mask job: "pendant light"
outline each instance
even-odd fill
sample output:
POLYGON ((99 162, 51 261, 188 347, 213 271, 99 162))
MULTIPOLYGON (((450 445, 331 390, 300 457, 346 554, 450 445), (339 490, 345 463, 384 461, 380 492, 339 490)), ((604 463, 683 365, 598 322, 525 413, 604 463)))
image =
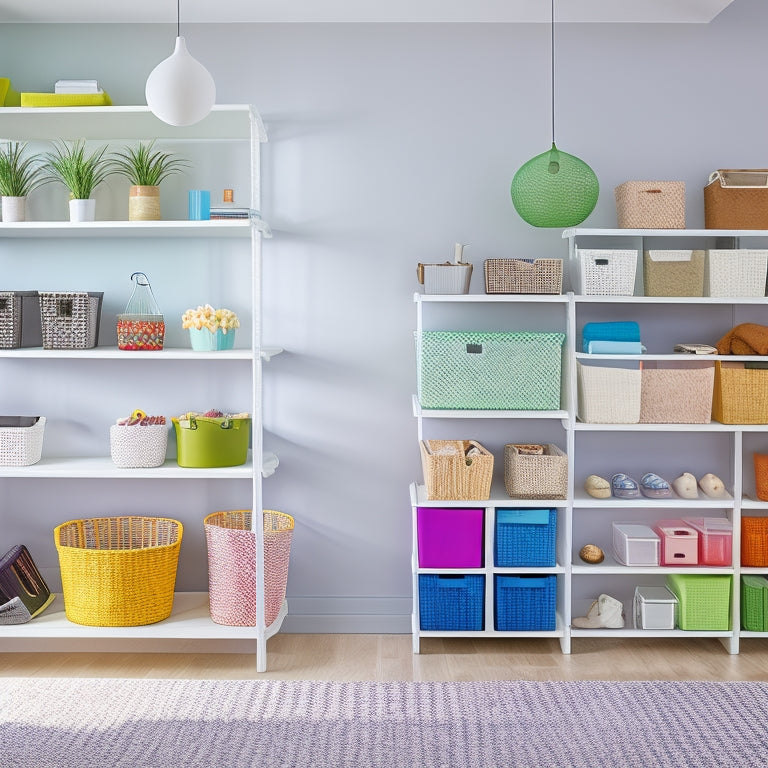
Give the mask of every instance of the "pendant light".
POLYGON ((561 228, 575 226, 584 221, 594 209, 598 199, 599 185, 596 175, 588 165, 578 158, 558 149, 555 143, 555 21, 554 0, 551 0, 551 104, 552 144, 550 149, 526 162, 516 173, 511 183, 511 196, 515 209, 524 220, 533 226, 561 228))
POLYGON ((158 64, 150 74, 146 82, 145 93, 147 104, 152 112, 162 121, 173 126, 188 126, 198 122, 208 115, 215 101, 216 91, 213 78, 204 66, 189 54, 184 37, 180 36, 180 0, 177 0, 177 35, 173 54, 158 64))

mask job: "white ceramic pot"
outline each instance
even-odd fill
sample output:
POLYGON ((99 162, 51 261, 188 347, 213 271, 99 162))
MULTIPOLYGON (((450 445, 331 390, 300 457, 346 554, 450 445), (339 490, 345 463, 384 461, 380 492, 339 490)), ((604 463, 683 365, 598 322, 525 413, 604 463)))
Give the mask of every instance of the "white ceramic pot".
POLYGON ((69 201, 70 213, 70 222, 76 222, 95 221, 95 199, 73 199, 69 201))
POLYGON ((2 196, 1 203, 2 221, 7 223, 14 222, 24 222, 26 219, 26 196, 2 196))

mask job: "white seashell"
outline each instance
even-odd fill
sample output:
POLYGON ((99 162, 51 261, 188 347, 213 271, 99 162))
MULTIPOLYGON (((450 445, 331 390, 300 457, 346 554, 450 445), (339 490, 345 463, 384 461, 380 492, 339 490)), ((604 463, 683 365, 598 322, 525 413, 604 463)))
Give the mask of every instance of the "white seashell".
POLYGON ((672 483, 673 489, 678 496, 685 499, 697 499, 699 495, 695 476, 692 474, 687 472, 676 478, 672 483))
POLYGON ((702 491, 708 496, 714 498, 719 498, 726 495, 725 485, 721 479, 712 473, 707 473, 699 481, 699 485, 702 491))

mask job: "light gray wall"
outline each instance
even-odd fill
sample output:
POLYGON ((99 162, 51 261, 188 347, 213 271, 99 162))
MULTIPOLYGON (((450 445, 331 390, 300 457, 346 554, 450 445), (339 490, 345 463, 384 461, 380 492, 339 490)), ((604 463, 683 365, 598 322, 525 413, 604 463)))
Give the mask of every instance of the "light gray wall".
MULTIPOLYGON (((447 25, 267 24, 191 26, 183 29, 191 52, 212 70, 220 103, 252 103, 264 117, 270 141, 264 148, 264 214, 275 234, 265 247, 265 319, 267 340, 288 350, 267 369, 267 446, 279 452, 282 467, 265 485, 266 505, 294 514, 297 524, 289 585, 289 631, 410 631, 410 515, 408 484, 421 475, 410 396, 415 387, 413 343, 415 264, 451 258, 454 242, 467 243, 466 257, 476 264, 472 290, 481 291, 484 258, 564 255, 560 231, 534 229, 517 217, 507 192, 516 168, 550 144, 549 30, 546 25, 447 25)), ((602 184, 599 204, 584 226, 616 226, 613 187, 628 179, 673 179, 687 182, 688 227, 703 227, 702 186, 714 168, 768 166, 766 75, 768 68, 768 5, 762 0, 737 0, 709 25, 562 25, 557 30, 557 144, 591 164, 602 184)), ((18 90, 49 91, 58 77, 97 76, 117 104, 144 103, 143 88, 150 69, 171 52, 175 28, 171 26, 0 25, 0 70, 18 90)))

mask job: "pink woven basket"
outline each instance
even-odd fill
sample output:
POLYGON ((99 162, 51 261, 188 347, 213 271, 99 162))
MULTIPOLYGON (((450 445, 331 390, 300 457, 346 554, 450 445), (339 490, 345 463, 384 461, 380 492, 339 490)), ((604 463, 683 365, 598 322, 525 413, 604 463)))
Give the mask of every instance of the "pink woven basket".
MULTIPOLYGON (((256 626, 256 535, 251 529, 252 510, 216 511, 204 519, 208 556, 210 614, 213 621, 219 624, 231 626, 256 626)), ((287 514, 271 510, 263 510, 265 595, 265 625, 269 626, 277 618, 285 598, 291 544, 294 526, 294 519, 287 514)))

